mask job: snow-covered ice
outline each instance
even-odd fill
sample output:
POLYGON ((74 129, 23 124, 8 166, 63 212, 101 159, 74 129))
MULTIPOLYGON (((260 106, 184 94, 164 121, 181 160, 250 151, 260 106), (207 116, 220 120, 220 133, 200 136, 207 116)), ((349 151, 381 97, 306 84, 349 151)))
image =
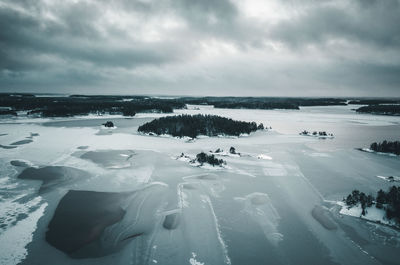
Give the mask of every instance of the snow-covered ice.
MULTIPOLYGON (((174 265, 187 264, 245 264, 266 264, 368 264, 389 263, 400 259, 395 232, 382 232, 383 228, 359 225, 360 218, 340 218, 332 214, 332 220, 337 226, 337 230, 327 230, 312 217, 312 210, 317 206, 340 200, 354 188, 372 193, 395 184, 375 176, 397 176, 400 169, 397 156, 374 156, 354 149, 386 138, 390 140, 398 136, 400 117, 355 114, 348 106, 306 107, 299 110, 238 110, 216 109, 210 106, 190 106, 170 114, 140 113, 130 120, 117 116, 94 116, 48 119, 26 117, 0 120, 0 145, 7 146, 25 139, 33 140, 12 149, 0 149, 0 208, 6 217, 0 220, 0 264, 56 264, 65 265, 152 264, 174 265), (104 256, 90 259, 74 259, 56 249, 45 241, 46 231, 59 202, 69 190, 112 192, 132 192, 133 196, 120 206, 125 212, 124 219, 105 229, 100 241, 104 256), (184 114, 214 114, 239 120, 260 122, 275 129, 255 132, 245 137, 200 137, 196 139, 150 136, 137 133, 137 125, 154 117, 184 114), (88 177, 56 185, 43 195, 38 195, 40 181, 16 179, 23 169, 32 166, 40 168, 46 166, 72 167, 90 173, 88 177), (226 151, 213 154, 227 161, 226 167, 215 167, 190 163, 198 152, 219 149, 226 151), (321 128, 335 134, 335 138, 327 141, 297 135, 304 128, 321 128), (113 120, 117 127, 109 133, 101 134, 100 119, 113 120), (369 238, 377 234, 393 244, 383 244, 369 238), (227 152, 232 145, 240 155, 227 152), (357 236, 350 231, 357 230, 357 236)), ((384 222, 383 213, 378 209, 369 208, 365 219, 384 222)), ((340 214, 360 216, 360 208, 347 209, 342 207, 340 214)))

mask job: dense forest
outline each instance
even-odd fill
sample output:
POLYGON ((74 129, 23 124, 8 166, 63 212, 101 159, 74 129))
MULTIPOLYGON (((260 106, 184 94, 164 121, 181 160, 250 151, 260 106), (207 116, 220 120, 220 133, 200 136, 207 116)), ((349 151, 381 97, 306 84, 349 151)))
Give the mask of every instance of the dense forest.
POLYGON ((214 103, 214 107, 217 108, 239 109, 299 109, 299 107, 297 104, 284 102, 281 103, 277 102, 266 102, 256 101, 253 101, 249 102, 218 102, 214 103))
POLYGON ((356 110, 357 112, 362 113, 371 113, 375 114, 392 115, 400 115, 400 105, 367 105, 369 106, 364 106, 357 109, 356 110))
MULTIPOLYGON (((171 112, 175 109, 185 108, 186 104, 211 105, 217 108, 242 109, 291 109, 296 110, 303 106, 318 106, 341 105, 347 105, 347 100, 343 98, 298 98, 276 97, 187 97, 167 98, 140 96, 84 95, 56 96, 51 96, 27 94, 10 94, 4 93, 0 95, 0 107, 9 107, 11 111, 29 111, 29 114, 34 114, 48 117, 63 116, 85 115, 90 113, 103 114, 101 113, 122 114, 126 116, 133 116, 139 112, 161 112, 166 113, 171 112)), ((356 111, 361 112, 388 114, 400 114, 400 106, 396 105, 400 100, 390 99, 354 99, 348 104, 379 104, 388 103, 393 105, 373 105, 361 107, 356 111)))
POLYGON ((384 140, 386 141, 384 141, 380 143, 377 143, 375 142, 370 145, 370 149, 376 151, 376 152, 391 153, 398 155, 400 155, 400 141, 393 141, 393 142, 384 140))
POLYGON ((360 204, 362 208, 362 215, 366 214, 367 207, 372 207, 373 204, 375 204, 375 208, 384 209, 386 213, 386 217, 389 219, 393 219, 400 224, 400 187, 393 186, 386 192, 381 189, 377 193, 376 199, 371 195, 366 195, 365 193, 355 190, 344 199, 346 205, 351 207, 360 204))
POLYGON ((224 160, 216 158, 214 155, 209 155, 203 152, 202 152, 196 155, 196 161, 200 163, 202 165, 205 163, 207 163, 213 166, 219 166, 227 163, 224 160))
POLYGON ((0 108, 0 115, 8 115, 17 116, 17 112, 12 110, 5 110, 7 109, 1 110, 0 108))
POLYGON ((194 138, 199 135, 213 136, 226 135, 238 136, 245 133, 248 134, 264 127, 262 124, 257 125, 255 122, 236 121, 228 118, 212 115, 203 115, 200 114, 196 115, 184 115, 164 117, 159 118, 139 126, 138 131, 144 133, 153 133, 158 135, 167 134, 180 137, 186 136, 194 138))
POLYGON ((300 106, 316 106, 339 105, 346 105, 346 100, 339 98, 290 98, 268 97, 203 97, 199 98, 193 97, 186 97, 178 99, 187 104, 208 105, 212 105, 216 108, 223 108, 238 109, 242 108, 247 109, 299 109, 300 106))
POLYGON ((7 107, 14 111, 27 111, 29 115, 39 115, 45 117, 65 117, 77 115, 98 114, 121 114, 125 116, 133 116, 138 112, 159 112, 166 113, 173 112, 173 109, 185 108, 185 104, 173 99, 163 99, 143 97, 108 96, 85 96, 75 95, 63 97, 50 97, 44 96, 38 97, 23 94, 21 95, 0 94, 0 107, 7 107))
POLYGON ((400 99, 357 99, 355 100, 351 100, 347 103, 350 105, 369 105, 388 104, 400 104, 400 99))

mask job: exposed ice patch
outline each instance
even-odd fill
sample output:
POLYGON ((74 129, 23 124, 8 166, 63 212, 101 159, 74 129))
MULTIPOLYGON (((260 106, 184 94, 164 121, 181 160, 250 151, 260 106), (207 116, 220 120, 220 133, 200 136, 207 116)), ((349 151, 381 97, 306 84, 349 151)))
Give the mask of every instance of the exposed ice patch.
POLYGON ((132 166, 131 158, 135 155, 135 152, 128 150, 99 150, 95 151, 89 151, 79 156, 83 159, 89 160, 99 165, 109 169, 120 169, 127 168, 132 166))
POLYGON ((325 153, 320 153, 315 152, 307 154, 312 157, 330 157, 330 155, 325 153))
POLYGON ((265 175, 270 176, 285 176, 287 175, 287 171, 283 165, 276 163, 268 163, 268 165, 263 168, 263 171, 265 175))
POLYGON ((273 205, 271 200, 266 193, 254 192, 243 197, 239 197, 235 198, 236 200, 244 203, 244 207, 243 211, 247 213, 253 220, 259 224, 263 231, 267 239, 276 247, 282 239, 283 241, 283 235, 279 232, 278 228, 280 220, 281 219, 277 211, 273 205))
POLYGON ((224 262, 229 265, 231 264, 231 261, 229 257, 228 252, 227 246, 222 237, 221 233, 220 228, 217 217, 214 210, 210 199, 208 196, 202 195, 202 199, 208 204, 215 222, 216 233, 221 246, 224 253, 224 262))

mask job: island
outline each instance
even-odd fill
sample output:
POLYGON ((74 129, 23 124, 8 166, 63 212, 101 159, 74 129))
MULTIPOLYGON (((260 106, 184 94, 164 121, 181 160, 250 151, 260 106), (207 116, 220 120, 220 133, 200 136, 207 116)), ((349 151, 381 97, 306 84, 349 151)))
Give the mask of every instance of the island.
MULTIPOLYGON (((99 115, 106 114, 117 114, 127 116, 133 116, 137 113, 142 112, 148 112, 171 113, 175 109, 186 109, 188 104, 197 105, 207 105, 216 108, 241 109, 262 109, 266 110, 281 109, 298 110, 302 107, 317 106, 338 106, 350 104, 358 105, 365 104, 371 105, 357 109, 357 112, 374 113, 379 114, 396 115, 400 114, 399 105, 400 100, 388 99, 355 99, 349 100, 345 98, 299 98, 277 97, 183 97, 169 98, 142 96, 100 95, 40 96, 31 94, 17 93, 0 93, 0 115, 12 115, 27 114, 34 117, 69 117, 79 115, 95 114, 99 115)), ((197 106, 193 109, 199 109, 197 106)))
POLYGON ((104 127, 109 128, 114 128, 114 123, 111 121, 107 121, 107 122, 102 124, 104 127))
POLYGON ((217 168, 222 168, 226 165, 226 161, 225 160, 216 158, 214 154, 208 154, 204 152, 199 152, 195 157, 193 156, 187 155, 183 153, 177 157, 176 156, 176 160, 187 162, 192 166, 202 167, 211 169, 217 166, 217 168), (211 166, 213 167, 208 167, 211 166))
POLYGON ((203 97, 199 98, 195 97, 186 97, 178 99, 186 104, 203 105, 212 105, 216 108, 241 109, 284 109, 299 110, 301 106, 319 106, 342 105, 347 105, 347 100, 343 98, 298 98, 276 97, 203 97))
POLYGON ((343 200, 346 208, 342 209, 341 212, 343 214, 358 216, 371 221, 375 221, 381 223, 399 226, 400 224, 400 187, 392 186, 388 191, 384 191, 381 189, 377 192, 376 199, 371 195, 366 195, 365 193, 358 190, 354 190, 345 198, 343 200))
POLYGON ((393 141, 393 142, 384 140, 386 141, 384 141, 380 143, 377 143, 375 142, 371 144, 370 148, 376 152, 391 153, 398 155, 400 155, 400 141, 393 141))
POLYGON ((347 103, 350 105, 371 105, 388 104, 400 104, 400 100, 398 99, 389 99, 381 98, 378 98, 374 99, 359 99, 351 100, 347 103))
POLYGON ((157 135, 170 135, 176 137, 188 137, 195 138, 200 135, 209 136, 239 136, 243 134, 249 134, 258 130, 264 129, 264 126, 255 122, 250 122, 238 121, 228 118, 212 115, 205 115, 200 114, 196 115, 183 115, 163 117, 155 119, 138 127, 138 132, 157 135))
POLYGON ((383 115, 400 115, 400 105, 398 104, 386 104, 382 105, 370 105, 361 107, 357 109, 356 108, 356 112, 361 113, 378 114, 383 115))
POLYGON ((326 131, 322 131, 316 132, 318 131, 313 131, 312 133, 309 131, 305 130, 299 133, 299 134, 303 136, 309 136, 321 138, 332 138, 334 137, 332 133, 327 133, 326 131))
POLYGON ((207 163, 213 166, 218 166, 225 165, 226 163, 223 159, 219 159, 214 156, 213 154, 211 155, 209 155, 203 152, 202 152, 198 154, 197 154, 194 162, 198 162, 201 166, 202 165, 205 163, 207 163))
POLYGON ((34 117, 67 117, 92 114, 99 115, 107 114, 129 116, 133 116, 139 112, 146 112, 169 113, 173 112, 173 109, 181 109, 186 107, 186 103, 173 99, 168 99, 154 98, 142 96, 117 96, 95 95, 84 95, 56 96, 38 96, 27 94, 9 94, 5 93, 0 95, 0 108, 2 108, 1 114, 5 114, 16 115, 17 112, 22 112, 34 117))
POLYGON ((241 156, 241 153, 237 152, 235 147, 231 146, 229 149, 229 151, 224 151, 223 149, 219 148, 218 147, 215 151, 211 151, 211 149, 209 152, 214 155, 222 156, 239 157, 241 156))
POLYGON ((366 152, 375 153, 379 153, 391 155, 400 155, 400 141, 389 141, 385 140, 380 143, 375 142, 370 145, 370 148, 358 148, 358 150, 366 152))

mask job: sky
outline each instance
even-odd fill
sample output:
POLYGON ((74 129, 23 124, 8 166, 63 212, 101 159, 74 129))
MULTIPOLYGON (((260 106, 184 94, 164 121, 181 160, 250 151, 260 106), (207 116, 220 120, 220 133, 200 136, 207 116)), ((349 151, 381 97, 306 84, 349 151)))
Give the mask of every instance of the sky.
POLYGON ((396 96, 400 97, 400 0, 162 0, 0 0, 0 92, 67 93, 94 94, 123 94, 219 96, 396 96))

